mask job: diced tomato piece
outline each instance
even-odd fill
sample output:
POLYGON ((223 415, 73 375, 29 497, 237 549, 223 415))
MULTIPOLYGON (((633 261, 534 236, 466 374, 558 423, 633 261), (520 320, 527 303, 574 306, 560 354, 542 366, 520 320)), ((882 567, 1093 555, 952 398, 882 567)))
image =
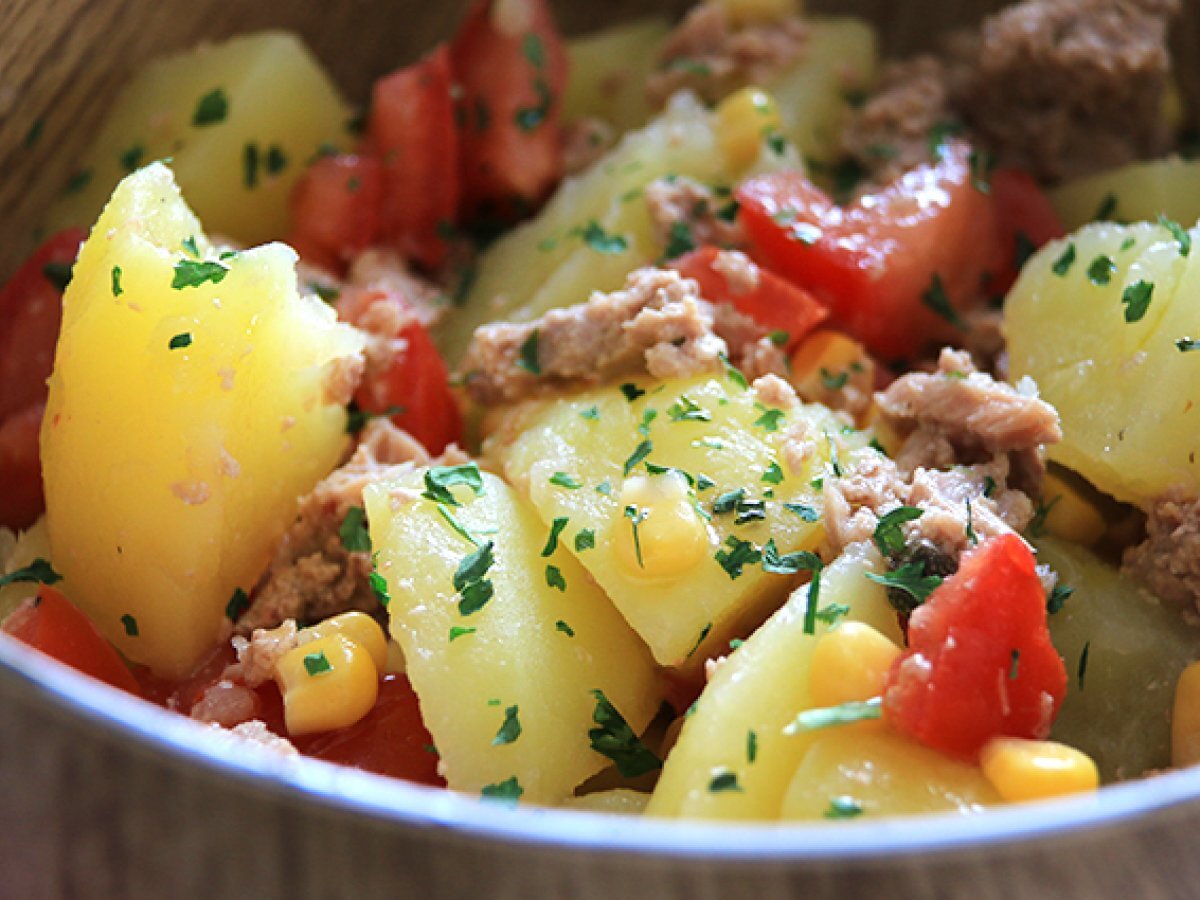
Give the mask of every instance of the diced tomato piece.
POLYGON ((459 138, 455 125, 450 52, 441 45, 421 61, 377 81, 373 89, 366 147, 380 159, 384 175, 382 215, 382 235, 404 255, 430 270, 442 264, 448 251, 443 231, 456 222, 460 196, 459 165, 459 138))
POLYGON ((354 398, 359 410, 372 415, 389 414, 393 423, 409 432, 433 454, 440 453, 449 443, 462 443, 462 415, 449 382, 449 371, 427 331, 416 318, 404 297, 397 293, 377 289, 373 290, 346 290, 339 299, 338 308, 341 319, 362 327, 376 315, 371 311, 375 304, 392 304, 399 307, 395 319, 403 323, 396 334, 381 336, 392 341, 393 353, 383 368, 369 368, 354 398))
POLYGON ((67 229, 52 236, 35 252, 0 291, 0 527, 27 528, 44 509, 39 459, 38 434, 47 391, 46 381, 51 373, 61 318, 62 298, 61 280, 69 271, 87 234, 83 229, 67 229))
POLYGON ((357 767, 375 773, 431 785, 444 786, 445 782, 437 773, 438 758, 432 747, 432 739, 422 720, 417 699, 408 679, 404 675, 388 674, 382 678, 375 706, 363 719, 349 727, 319 734, 292 738, 301 753, 328 761, 357 767))
POLYGON ((461 152, 464 199, 468 212, 477 218, 494 219, 516 216, 543 200, 563 175, 563 160, 560 127, 561 101, 566 85, 567 55, 546 0, 480 0, 472 8, 452 44, 453 65, 460 89, 458 122, 462 130, 461 152))
POLYGON ((56 589, 43 585, 36 596, 18 607, 4 622, 3 631, 44 653, 92 677, 139 696, 141 692, 137 681, 116 650, 99 632, 89 619, 56 589))
POLYGON ((990 196, 972 184, 968 146, 960 142, 948 142, 936 163, 915 168, 887 187, 842 208, 798 172, 786 171, 751 178, 735 192, 755 258, 763 265, 809 291, 829 307, 833 322, 864 343, 875 354, 891 361, 911 357, 930 344, 955 337, 956 311, 979 293, 981 284, 993 278, 1001 260, 995 215, 990 196))
POLYGON ((670 265, 682 274, 697 281, 704 298, 716 303, 728 303, 766 328, 785 332, 788 336, 785 347, 789 353, 798 346, 802 339, 828 317, 828 310, 807 291, 792 284, 761 267, 757 267, 757 283, 747 289, 739 289, 739 285, 730 281, 718 262, 722 252, 718 247, 705 246, 673 261, 670 265))
POLYGON ((992 538, 963 556, 959 570, 944 581, 912 615, 908 627, 908 649, 897 661, 890 672, 884 696, 884 715, 898 730, 937 750, 972 760, 990 738, 1001 736, 1041 739, 1047 736, 1066 691, 1066 669, 1048 634, 1045 593, 1036 572, 1034 555, 1016 534, 992 538))
POLYGON ((306 261, 336 271, 377 240, 379 235, 384 171, 378 160, 364 155, 338 155, 319 158, 313 163, 296 184, 291 197, 292 231, 288 239, 306 261))
POLYGON ((990 189, 997 218, 1003 266, 994 285, 988 287, 998 296, 1003 296, 1015 281, 1026 254, 1038 249, 1050 241, 1064 236, 1065 232, 1060 219, 1046 194, 1028 173, 1013 169, 999 169, 991 174, 990 189))

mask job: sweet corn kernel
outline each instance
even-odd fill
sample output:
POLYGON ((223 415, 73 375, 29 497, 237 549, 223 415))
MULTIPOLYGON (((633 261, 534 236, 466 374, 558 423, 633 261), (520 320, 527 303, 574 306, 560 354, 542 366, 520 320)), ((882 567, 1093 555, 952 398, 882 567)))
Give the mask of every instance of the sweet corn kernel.
POLYGON ((332 730, 354 724, 371 710, 378 696, 378 671, 368 651, 359 644, 340 634, 335 633, 311 641, 290 651, 279 660, 274 676, 283 696, 286 728, 294 735, 332 730))
POLYGON ((887 673, 902 650, 883 634, 867 624, 856 622, 843 622, 819 639, 814 649, 810 665, 810 690, 814 704, 819 707, 836 706, 846 702, 867 700, 882 695, 887 673))
POLYGON ((1178 680, 1175 691, 1172 721, 1172 766, 1185 767, 1200 763, 1200 662, 1195 662, 1184 669, 1178 680))
POLYGON ((1093 760, 1083 752, 1071 747, 1054 742, 1002 737, 993 739, 984 746, 980 756, 980 765, 984 775, 1004 800, 1010 802, 1028 801, 1096 790, 1099 783, 1098 770, 1093 760))
POLYGON ((653 476, 635 475, 625 480, 620 495, 621 520, 615 525, 614 551, 621 564, 630 572, 649 578, 673 577, 689 570, 707 555, 709 548, 708 529, 691 502, 686 481, 674 472, 653 476))
POLYGON ((1045 530, 1054 535, 1087 546, 1092 545, 1104 535, 1106 528, 1104 519, 1094 506, 1072 485, 1051 472, 1045 476, 1042 499, 1043 507, 1048 509, 1044 522, 1045 530))
POLYGON ((721 102, 716 109, 717 132, 720 148, 731 169, 736 171, 747 168, 759 158, 764 141, 768 136, 781 133, 781 120, 776 102, 767 92, 752 86, 737 91, 721 102))
POLYGON ((734 26, 754 23, 778 21, 789 16, 799 15, 803 12, 800 0, 719 0, 720 5, 724 8, 730 22, 734 26))
POLYGON ((360 645, 368 652, 378 671, 384 671, 388 662, 388 640, 383 630, 373 618, 363 612, 351 611, 328 618, 308 628, 301 629, 298 633, 298 642, 302 646, 310 642, 335 634, 339 634, 360 645))
POLYGON ((407 670, 407 664, 403 650, 395 640, 389 640, 388 646, 387 660, 381 672, 389 674, 405 674, 407 670))
POLYGON ((849 380, 854 375, 873 365, 861 344, 841 332, 827 329, 812 332, 797 348, 791 359, 791 382, 802 396, 816 398, 835 389, 836 384, 849 380))

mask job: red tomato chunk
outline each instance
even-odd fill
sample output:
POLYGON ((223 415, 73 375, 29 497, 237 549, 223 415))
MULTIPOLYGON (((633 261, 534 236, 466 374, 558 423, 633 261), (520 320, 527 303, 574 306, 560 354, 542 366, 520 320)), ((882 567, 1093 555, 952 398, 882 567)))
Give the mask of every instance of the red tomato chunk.
POLYGON ((908 631, 909 649, 899 658, 890 673, 884 696, 884 714, 896 729, 933 748, 961 758, 974 759, 988 739, 999 736, 1041 739, 1047 736, 1065 694, 1067 677, 1064 664, 1051 642, 1047 624, 1046 599, 1031 550, 1017 535, 1006 535, 989 540, 963 556, 958 572, 947 578, 911 616, 908 631))

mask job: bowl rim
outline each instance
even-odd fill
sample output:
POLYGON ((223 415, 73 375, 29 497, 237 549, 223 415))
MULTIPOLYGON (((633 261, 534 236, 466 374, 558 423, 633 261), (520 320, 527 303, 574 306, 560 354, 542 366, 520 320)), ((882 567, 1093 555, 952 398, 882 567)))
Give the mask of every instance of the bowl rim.
POLYGON ((112 688, 4 636, 0 640, 0 680, 18 688, 36 705, 47 704, 58 712, 99 727, 108 738, 154 754, 167 764, 195 764, 205 773, 284 800, 303 800, 326 811, 360 816, 373 824, 425 831, 433 829, 462 837, 550 850, 674 858, 683 861, 807 864, 838 862, 880 862, 916 855, 949 855, 1070 838, 1138 822, 1200 798, 1200 767, 1106 787, 1096 794, 993 809, 976 816, 945 814, 837 823, 719 823, 630 817, 582 810, 516 806, 512 808, 453 791, 405 782, 310 758, 284 756, 112 688))

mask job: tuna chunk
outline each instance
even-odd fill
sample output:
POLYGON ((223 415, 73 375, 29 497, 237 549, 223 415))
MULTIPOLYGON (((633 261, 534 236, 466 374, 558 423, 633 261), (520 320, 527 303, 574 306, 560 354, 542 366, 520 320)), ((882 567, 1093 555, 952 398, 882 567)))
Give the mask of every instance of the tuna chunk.
POLYGON ((809 29, 798 17, 788 17, 777 21, 749 23, 739 27, 730 22, 725 5, 717 2, 707 2, 692 9, 664 45, 657 70, 647 82, 647 94, 653 105, 662 106, 677 91, 690 90, 712 104, 734 90, 747 85, 768 83, 796 62, 803 54, 809 38, 809 29))
POLYGON ((1122 568, 1160 598, 1181 605, 1193 605, 1200 610, 1200 501, 1193 491, 1177 488, 1168 492, 1150 508, 1146 526, 1147 536, 1144 542, 1126 551, 1122 568))
POLYGON ((463 361, 463 377, 473 398, 482 405, 509 403, 535 395, 603 383, 620 377, 647 373, 656 378, 682 377, 720 368, 725 355, 752 377, 784 371, 783 354, 770 342, 765 329, 727 306, 715 306, 699 296, 696 282, 670 270, 647 268, 632 272, 622 290, 595 294, 584 304, 548 312, 539 320, 521 324, 499 323, 478 329, 463 361))

